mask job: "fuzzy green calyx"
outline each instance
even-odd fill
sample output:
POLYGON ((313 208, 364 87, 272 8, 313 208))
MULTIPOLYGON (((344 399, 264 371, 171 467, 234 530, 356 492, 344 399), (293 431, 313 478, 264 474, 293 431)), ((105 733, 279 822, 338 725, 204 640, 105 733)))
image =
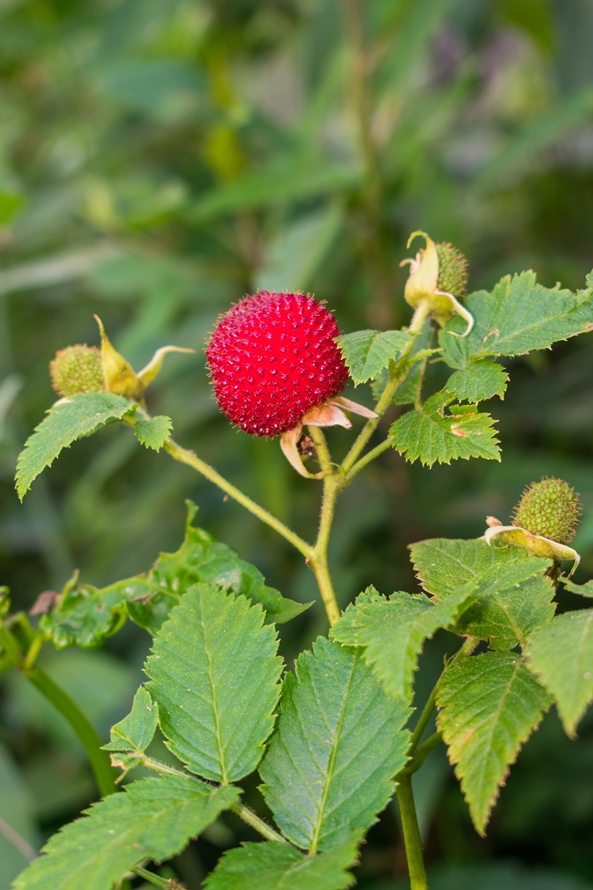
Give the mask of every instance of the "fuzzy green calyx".
POLYGON ((435 245, 438 259, 438 279, 437 286, 439 290, 449 293, 459 299, 464 298, 467 292, 468 271, 466 258, 460 251, 449 243, 438 243, 435 245))
POLYGON ((54 390, 62 397, 68 397, 76 394, 97 391, 105 391, 105 385, 101 352, 97 347, 90 347, 85 344, 77 344, 63 349, 57 352, 55 357, 50 363, 50 373, 54 390))
POLYGON ((547 538, 562 544, 569 544, 573 538, 581 511, 579 496, 568 483, 560 479, 543 477, 540 482, 532 483, 524 492, 514 511, 512 525, 526 529, 533 534, 547 538))

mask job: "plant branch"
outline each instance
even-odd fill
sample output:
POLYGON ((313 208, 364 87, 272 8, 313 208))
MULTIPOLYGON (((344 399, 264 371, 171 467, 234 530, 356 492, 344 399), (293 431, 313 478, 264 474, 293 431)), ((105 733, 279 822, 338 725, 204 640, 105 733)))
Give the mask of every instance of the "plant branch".
MULTIPOLYGON (((264 821, 257 816, 253 811, 243 804, 237 802, 230 805, 230 809, 244 821, 252 827, 268 840, 284 843, 289 842, 264 821)), ((208 784, 194 776, 163 763, 153 758, 143 754, 141 763, 144 766, 160 774, 180 776, 186 778, 191 778, 198 782, 203 786, 208 786, 208 784)))
POLYGON ((34 860, 38 855, 36 851, 28 841, 8 823, 0 817, 0 835, 4 836, 28 861, 34 860))
POLYGON ((142 878, 162 890, 181 890, 182 885, 180 885, 176 879, 165 879, 142 867, 138 866, 130 870, 136 875, 142 878))
POLYGON ((292 544, 305 558, 310 559, 313 554, 313 547, 301 538, 283 523, 229 482, 212 467, 202 460, 193 452, 180 446, 170 438, 163 446, 170 456, 174 459, 191 467, 213 483, 292 544))
POLYGON ((335 475, 324 476, 323 483, 323 491, 319 530, 313 554, 309 562, 315 574, 330 626, 336 623, 340 616, 340 612, 332 582, 328 562, 328 547, 337 496, 340 489, 340 477, 335 475))
POLYGON ((405 771, 399 774, 396 792, 401 820, 410 880, 411 890, 427 890, 427 881, 423 858, 422 845, 412 787, 411 775, 405 771))
POLYGON ((106 796, 117 791, 115 780, 116 773, 111 764, 107 752, 100 750, 103 742, 97 732, 88 719, 66 692, 36 665, 27 669, 23 667, 22 671, 24 675, 62 715, 68 722, 78 737, 84 748, 94 773, 101 795, 106 796))

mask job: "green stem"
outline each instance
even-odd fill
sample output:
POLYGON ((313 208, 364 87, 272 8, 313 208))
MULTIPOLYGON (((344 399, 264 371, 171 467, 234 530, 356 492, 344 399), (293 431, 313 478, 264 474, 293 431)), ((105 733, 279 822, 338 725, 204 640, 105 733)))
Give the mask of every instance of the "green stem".
MULTIPOLYGON (((260 818, 251 810, 243 804, 237 802, 230 805, 230 809, 244 821, 252 827, 268 840, 284 843, 289 843, 286 839, 260 818)), ((204 786, 208 784, 188 774, 146 755, 142 755, 142 765, 160 774, 179 776, 186 778, 190 777, 204 786)))
POLYGON ((177 890, 181 885, 174 879, 166 879, 159 876, 154 873, 139 866, 138 866, 130 870, 136 875, 142 878, 162 890, 177 890))
POLYGON ((6 653, 7 659, 12 667, 19 665, 22 661, 22 654, 17 642, 14 637, 6 627, 0 622, 0 644, 6 653))
POLYGON ((213 468, 202 460, 193 452, 180 446, 170 438, 163 447, 174 459, 191 467, 217 486, 292 544, 305 558, 310 559, 313 555, 313 547, 301 538, 283 523, 225 479, 213 468))
POLYGON ((396 791, 402 827, 409 873, 411 890, 427 890, 427 881, 423 858, 422 845, 414 799, 412 787, 411 775, 406 772, 401 772, 398 777, 396 791))
POLYGON ((412 774, 420 768, 430 753, 442 742, 443 736, 442 732, 435 732, 418 747, 413 756, 404 769, 408 773, 412 774))
MULTIPOLYGON (((390 371, 390 378, 375 408, 375 412, 378 416, 368 421, 365 425, 342 463, 343 473, 348 477, 364 448, 374 432, 384 413, 389 406, 395 393, 407 375, 408 369, 408 360, 414 346, 415 338, 404 348, 399 358, 393 365, 390 371)), ((408 329, 409 333, 416 334, 420 332, 431 310, 427 302, 423 302, 416 309, 408 329)))
POLYGON ((116 773, 111 765, 107 752, 100 749, 103 743, 95 729, 84 714, 66 692, 38 667, 34 666, 27 669, 23 668, 23 674, 66 719, 78 737, 84 748, 93 770, 101 795, 106 796, 117 791, 115 780, 116 773))
POLYGON ((389 439, 387 439, 369 451, 361 458, 357 461, 348 473, 343 480, 343 487, 346 487, 353 479, 364 467, 390 448, 392 447, 389 439))
POLYGON ((313 554, 309 562, 315 574, 330 626, 336 623, 340 616, 340 612, 332 582, 328 562, 328 547, 337 496, 340 489, 340 479, 337 475, 324 476, 323 485, 323 492, 319 531, 313 554))

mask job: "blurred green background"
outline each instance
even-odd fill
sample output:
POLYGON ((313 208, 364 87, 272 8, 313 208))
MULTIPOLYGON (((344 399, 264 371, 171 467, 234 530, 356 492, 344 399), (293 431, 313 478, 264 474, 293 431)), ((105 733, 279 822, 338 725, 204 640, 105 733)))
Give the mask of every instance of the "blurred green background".
MULTIPOLYGON (((232 429, 211 398, 202 347, 219 313, 256 288, 312 291, 336 313, 342 331, 406 324, 410 312, 401 297, 408 233, 420 228, 461 248, 470 259, 470 288, 490 288, 504 274, 532 267, 546 286, 582 287, 593 257, 593 0, 117 0, 0 0, 0 583, 10 586, 16 607, 28 609, 42 590, 60 589, 75 569, 98 587, 148 568, 160 550, 175 550, 182 540, 186 496, 199 503, 198 522, 256 564, 283 594, 304 601, 314 598, 314 577, 285 543, 188 469, 141 449, 126 429, 111 427, 62 455, 20 506, 12 482, 18 450, 54 398, 46 369, 56 350, 74 342, 99 343, 93 313, 100 314, 115 345, 139 370, 164 343, 196 348, 196 356, 172 355, 149 394, 150 410, 172 416, 176 437, 308 538, 314 535, 319 492, 286 464, 277 441, 256 440, 232 429)), ((475 537, 482 533, 486 513, 506 520, 524 485, 546 473, 564 477, 581 492, 585 510, 576 546, 584 556, 579 581, 593 574, 593 334, 511 363, 511 382, 505 401, 492 403, 504 447, 502 464, 464 462, 427 470, 387 454, 365 471, 341 499, 330 555, 342 604, 372 582, 383 592, 416 588, 405 545, 428 536, 475 537)), ((593 887, 593 720, 584 721, 578 742, 568 743, 553 712, 526 746, 503 791, 486 839, 477 838, 443 751, 433 754, 415 782, 434 889, 576 890, 593 887)), ((95 797, 93 782, 75 739, 30 688, 11 675, 0 684, 0 816, 36 846, 95 797)), ((46 653, 43 664, 83 706, 102 733, 128 710, 150 640, 136 628, 125 628, 104 651, 46 653)), ((370 833, 357 879, 368 890, 406 886, 403 850, 393 807, 370 833)), ((175 862, 176 872, 194 888, 225 847, 252 835, 227 816, 175 862)), ((282 650, 289 661, 327 627, 320 607, 281 628, 282 650)), ((417 684, 425 696, 452 642, 444 635, 427 648, 417 684)), ((0 832, 0 890, 5 890, 27 860, 0 832)), ((348 432, 329 431, 338 457, 351 441, 348 432)), ((370 390, 360 386, 356 399, 371 404, 370 390)), ((246 800, 260 808, 254 780, 246 800)))

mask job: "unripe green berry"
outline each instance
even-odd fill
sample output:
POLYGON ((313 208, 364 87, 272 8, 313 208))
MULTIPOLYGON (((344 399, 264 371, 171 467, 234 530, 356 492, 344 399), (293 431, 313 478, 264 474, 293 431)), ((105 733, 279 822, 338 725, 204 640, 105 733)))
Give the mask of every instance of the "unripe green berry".
POLYGON ((50 373, 54 390, 62 397, 66 397, 81 393, 96 391, 103 391, 105 387, 101 351, 95 347, 89 347, 85 344, 77 344, 58 351, 55 357, 50 364, 50 373))
POLYGON ((581 510, 579 496, 568 483, 560 479, 543 477, 540 482, 532 483, 524 492, 514 511, 513 525, 523 528, 535 535, 545 537, 562 544, 569 544, 574 536, 581 510))
POLYGON ((462 299, 466 295, 468 275, 467 261, 464 255, 449 243, 436 243, 436 250, 439 264, 437 286, 439 290, 449 293, 458 299, 462 299))

